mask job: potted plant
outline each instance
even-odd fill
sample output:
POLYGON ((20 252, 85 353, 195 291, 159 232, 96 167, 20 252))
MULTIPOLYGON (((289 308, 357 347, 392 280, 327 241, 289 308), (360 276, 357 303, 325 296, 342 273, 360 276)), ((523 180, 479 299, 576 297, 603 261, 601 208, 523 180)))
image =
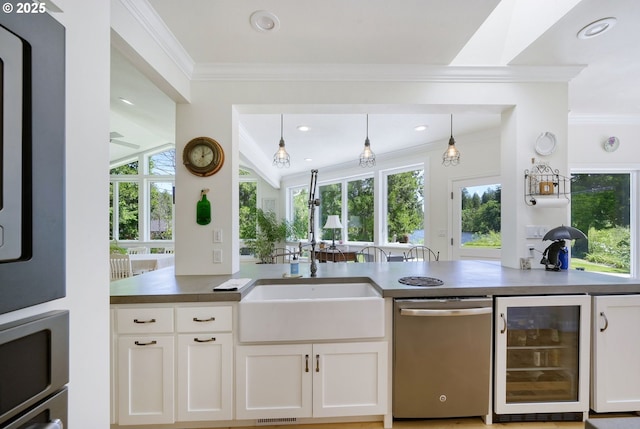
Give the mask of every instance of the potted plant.
POLYGON ((271 263, 271 255, 272 255, 277 243, 285 241, 290 234, 292 230, 290 223, 286 219, 278 220, 274 212, 270 211, 266 212, 258 208, 256 212, 257 227, 256 238, 244 241, 246 245, 257 258, 263 263, 271 263))

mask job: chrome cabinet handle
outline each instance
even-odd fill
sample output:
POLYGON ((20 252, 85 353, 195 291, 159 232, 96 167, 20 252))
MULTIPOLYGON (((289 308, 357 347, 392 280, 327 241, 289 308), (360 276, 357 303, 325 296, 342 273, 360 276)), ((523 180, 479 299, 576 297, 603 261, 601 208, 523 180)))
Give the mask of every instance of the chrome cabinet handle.
POLYGON ((604 332, 608 327, 609 323, 607 318, 604 312, 600 312, 600 316, 604 319, 605 323, 604 327, 602 328, 600 328, 600 332, 604 332))
POLYGON ((489 314, 493 311, 491 307, 482 307, 478 308, 456 309, 436 310, 438 309, 401 309, 399 313, 403 316, 461 316, 478 315, 489 314))
POLYGON ((195 322, 200 322, 198 323, 206 322, 210 322, 215 321, 215 317, 211 317, 207 319, 200 319, 196 317, 194 317, 193 320, 195 322))
POLYGON ((217 340, 216 339, 215 337, 210 337, 212 338, 204 339, 194 338, 194 342, 203 343, 209 342, 213 342, 217 340))
POLYGON ((149 342, 144 343, 146 342, 134 341, 135 345, 139 346, 156 345, 157 343, 157 341, 155 340, 153 340, 149 342))
POLYGON ((305 356, 305 372, 309 373, 309 356, 307 353, 305 356))
POLYGON ((320 368, 319 370, 319 354, 316 354, 316 372, 319 372, 320 368))
POLYGON ((500 313, 500 318, 502 319, 503 323, 503 327, 500 331, 501 334, 503 334, 506 332, 507 328, 507 322, 504 313, 500 313))
POLYGON ((156 323, 156 319, 155 318, 151 318, 153 319, 145 320, 134 319, 134 323, 138 324, 155 323, 156 323))

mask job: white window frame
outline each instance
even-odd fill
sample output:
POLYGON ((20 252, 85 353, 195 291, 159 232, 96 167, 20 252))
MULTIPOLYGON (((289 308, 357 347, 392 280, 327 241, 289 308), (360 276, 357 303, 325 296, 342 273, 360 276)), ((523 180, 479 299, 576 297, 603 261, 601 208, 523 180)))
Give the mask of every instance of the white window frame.
POLYGON ((374 233, 375 244, 379 246, 390 246, 402 248, 409 248, 414 245, 410 243, 392 243, 388 241, 388 230, 387 217, 388 205, 387 201, 388 189, 387 185, 388 181, 388 176, 411 171, 422 170, 424 179, 423 184, 423 219, 424 241, 425 246, 429 247, 430 235, 427 219, 427 200, 428 202, 427 170, 424 163, 418 163, 379 171, 379 182, 381 186, 376 187, 381 191, 375 195, 380 203, 378 212, 378 227, 374 233))

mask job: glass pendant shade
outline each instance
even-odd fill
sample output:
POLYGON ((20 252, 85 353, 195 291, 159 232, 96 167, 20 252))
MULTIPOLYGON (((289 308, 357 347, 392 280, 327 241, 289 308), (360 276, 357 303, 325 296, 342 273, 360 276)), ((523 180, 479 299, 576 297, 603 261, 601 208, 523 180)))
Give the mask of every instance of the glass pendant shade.
POLYGON ((282 167, 289 168, 290 166, 290 156, 287 152, 285 148, 285 143, 283 137, 283 115, 281 115, 281 138, 279 143, 279 147, 273 158, 273 165, 279 168, 284 168, 282 167))
POLYGON ((447 149, 443 155, 443 159, 442 164, 445 166, 454 166, 459 164, 460 157, 460 153, 455 146, 455 139, 453 138, 452 127, 452 114, 451 116, 451 134, 447 149))
POLYGON ((367 116, 367 132, 363 151, 360 155, 359 161, 359 165, 364 168, 365 167, 373 167, 376 163, 376 159, 375 155, 371 149, 369 140, 368 135, 368 114, 367 116))

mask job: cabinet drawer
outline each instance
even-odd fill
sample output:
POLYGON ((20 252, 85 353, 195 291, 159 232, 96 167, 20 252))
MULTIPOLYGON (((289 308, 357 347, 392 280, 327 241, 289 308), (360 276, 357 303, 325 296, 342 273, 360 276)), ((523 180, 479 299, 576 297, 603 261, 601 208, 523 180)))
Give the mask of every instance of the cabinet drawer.
POLYGON ((126 309, 122 308, 116 310, 117 327, 118 333, 122 334, 127 333, 164 333, 173 332, 174 328, 173 317, 173 308, 138 308, 126 309))
POLYGON ((176 309, 177 327, 177 332, 220 332, 232 330, 232 306, 210 306, 208 307, 184 307, 176 309))

